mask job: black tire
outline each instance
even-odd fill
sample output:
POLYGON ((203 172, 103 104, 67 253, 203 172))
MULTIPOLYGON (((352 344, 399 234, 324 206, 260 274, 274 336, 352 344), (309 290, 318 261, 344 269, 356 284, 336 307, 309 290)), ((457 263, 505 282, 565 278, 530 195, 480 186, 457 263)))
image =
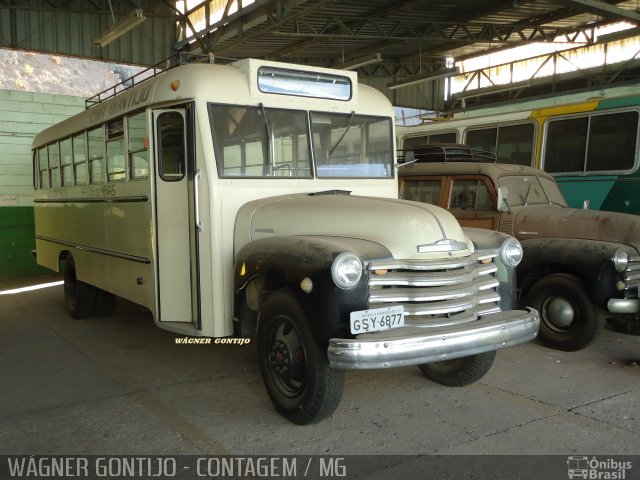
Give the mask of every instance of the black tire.
POLYGON ((94 315, 98 317, 107 317, 113 314, 115 308, 116 300, 117 296, 100 288, 96 288, 96 295, 95 310, 94 315))
POLYGON ((68 255, 65 260, 64 275, 64 287, 65 303, 68 313, 75 319, 84 319, 90 317, 94 314, 96 303, 96 287, 88 284, 77 279, 74 259, 72 255, 68 255))
POLYGON ((418 365, 424 376, 433 381, 446 386, 455 387, 465 386, 474 383, 483 377, 489 370, 493 363, 495 356, 495 351, 493 351, 460 358, 418 365))
POLYGON ((540 315, 539 339, 542 344, 551 348, 567 351, 574 351, 582 349, 593 339, 598 327, 598 314, 596 306, 590 300, 579 277, 568 274, 552 274, 542 278, 533 284, 526 297, 525 301, 526 305, 537 309, 540 315))
POLYGON ((280 290, 270 295, 263 304, 260 312, 257 332, 259 365, 264 383, 269 396, 277 411, 293 423, 303 425, 317 422, 331 415, 337 407, 341 399, 344 381, 344 371, 329 368, 325 352, 320 348, 314 338, 303 310, 295 296, 287 290, 280 290))

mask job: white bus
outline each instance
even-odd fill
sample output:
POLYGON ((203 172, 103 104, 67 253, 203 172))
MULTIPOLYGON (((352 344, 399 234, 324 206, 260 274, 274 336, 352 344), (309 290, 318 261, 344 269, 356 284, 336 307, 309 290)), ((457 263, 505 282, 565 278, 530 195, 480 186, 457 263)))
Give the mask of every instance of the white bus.
POLYGON ((37 263, 64 274, 66 308, 75 319, 111 313, 117 295, 149 308, 157 325, 183 335, 221 337, 255 334, 262 376, 268 393, 278 411, 295 423, 315 422, 333 413, 342 395, 343 369, 420 365, 426 376, 448 384, 470 383, 488 371, 496 349, 529 340, 537 334, 538 320, 536 311, 511 311, 508 265, 517 260, 519 245, 509 238, 477 234, 481 252, 452 216, 436 207, 398 200, 392 105, 379 91, 357 83, 356 73, 248 59, 228 65, 194 64, 172 68, 101 102, 38 135, 33 141, 37 263))

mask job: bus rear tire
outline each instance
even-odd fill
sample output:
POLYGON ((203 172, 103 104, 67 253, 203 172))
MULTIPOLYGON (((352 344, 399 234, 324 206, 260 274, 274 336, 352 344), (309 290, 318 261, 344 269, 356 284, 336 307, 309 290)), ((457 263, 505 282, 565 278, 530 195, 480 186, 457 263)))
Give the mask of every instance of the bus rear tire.
POLYGON ((280 290, 270 295, 263 304, 259 316, 257 337, 260 370, 268 394, 277 411, 291 422, 301 425, 315 423, 331 415, 337 407, 341 399, 344 381, 344 372, 330 368, 325 354, 315 340, 303 310, 295 296, 286 290, 280 290))
POLYGON ((96 304, 96 287, 88 284, 77 279, 74 257, 70 254, 66 257, 64 271, 64 292, 66 309, 72 318, 77 319, 83 319, 91 317, 94 313, 96 304))

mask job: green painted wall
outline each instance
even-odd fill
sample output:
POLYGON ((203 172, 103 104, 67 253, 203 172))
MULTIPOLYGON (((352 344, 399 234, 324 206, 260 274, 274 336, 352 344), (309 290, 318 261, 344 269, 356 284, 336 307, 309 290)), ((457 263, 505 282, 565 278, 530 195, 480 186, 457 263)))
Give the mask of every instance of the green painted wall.
POLYGON ((84 109, 84 97, 79 97, 7 90, 0 90, 0 279, 46 274, 51 272, 38 266, 31 254, 34 244, 33 198, 32 175, 31 144, 33 137, 44 128, 59 122, 84 109))
POLYGON ((0 247, 0 279, 50 274, 52 272, 39 266, 31 252, 35 248, 34 231, 34 213, 32 207, 1 207, 0 212, 0 247))

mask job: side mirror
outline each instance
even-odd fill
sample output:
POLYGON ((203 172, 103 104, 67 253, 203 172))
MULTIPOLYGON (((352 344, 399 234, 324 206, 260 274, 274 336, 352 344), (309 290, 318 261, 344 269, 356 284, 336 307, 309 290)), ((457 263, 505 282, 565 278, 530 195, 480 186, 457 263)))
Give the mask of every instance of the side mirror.
POLYGON ((497 202, 497 210, 500 211, 508 211, 509 209, 507 198, 508 198, 508 191, 507 187, 499 187, 498 189, 497 202))
POLYGON ((402 165, 406 166, 406 168, 412 168, 413 164, 416 162, 415 155, 414 151, 410 150, 405 152, 404 158, 404 162, 402 165))

